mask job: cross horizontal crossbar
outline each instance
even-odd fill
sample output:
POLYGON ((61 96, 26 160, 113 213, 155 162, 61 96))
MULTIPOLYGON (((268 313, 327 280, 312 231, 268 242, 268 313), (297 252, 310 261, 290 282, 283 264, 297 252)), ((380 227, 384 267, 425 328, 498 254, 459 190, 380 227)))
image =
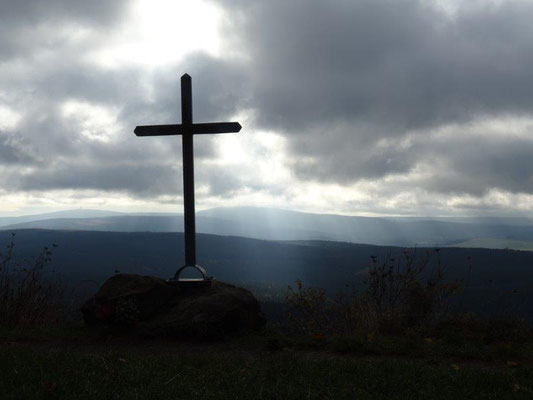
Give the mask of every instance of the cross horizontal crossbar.
POLYGON ((199 134, 205 134, 226 133, 239 132, 241 129, 241 125, 237 122, 220 122, 218 123, 198 123, 185 126, 183 124, 157 125, 137 126, 134 131, 135 135, 139 137, 142 136, 154 136, 177 135, 183 135, 184 133, 199 134))

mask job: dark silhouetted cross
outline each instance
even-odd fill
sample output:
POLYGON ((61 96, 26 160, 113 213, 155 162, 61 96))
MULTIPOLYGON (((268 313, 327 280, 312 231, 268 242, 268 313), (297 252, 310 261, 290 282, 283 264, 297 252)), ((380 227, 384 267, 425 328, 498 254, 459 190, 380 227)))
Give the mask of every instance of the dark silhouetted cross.
POLYGON ((179 275, 184 268, 191 267, 198 269, 203 274, 203 281, 208 279, 204 269, 196 264, 195 217, 194 180, 193 137, 194 134, 209 134, 239 132, 242 126, 237 122, 203 123, 194 124, 192 120, 192 95, 191 78, 188 74, 184 74, 181 78, 181 98, 182 120, 182 124, 162 125, 137 126, 133 132, 138 136, 153 136, 182 135, 183 173, 185 252, 185 265, 177 271, 174 279, 179 281, 179 275))

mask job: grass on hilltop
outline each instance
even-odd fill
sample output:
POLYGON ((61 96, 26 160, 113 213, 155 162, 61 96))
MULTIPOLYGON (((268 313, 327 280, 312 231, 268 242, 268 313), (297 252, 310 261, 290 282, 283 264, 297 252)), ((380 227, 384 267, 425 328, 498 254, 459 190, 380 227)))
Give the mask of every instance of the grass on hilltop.
MULTIPOLYGON (((308 288, 299 283, 288 291, 287 302, 290 311, 285 325, 271 326, 264 330, 217 342, 177 341, 166 338, 144 338, 131 335, 120 336, 104 330, 90 330, 80 323, 57 319, 68 312, 44 314, 37 310, 57 310, 60 292, 44 284, 43 263, 37 262, 34 268, 16 269, 16 274, 4 274, 6 301, 19 306, 17 314, 4 304, 0 309, 12 317, 0 324, 0 393, 2 399, 344 399, 448 399, 452 398, 517 399, 533 399, 533 336, 529 327, 514 318, 485 320, 466 314, 449 315, 441 313, 444 301, 459 290, 460 282, 446 282, 442 269, 426 272, 427 259, 417 262, 405 253, 406 265, 389 259, 382 263, 373 260, 368 272, 367 288, 363 291, 332 299, 320 288, 308 288)), ((9 251, 4 254, 5 266, 11 260, 9 251)))
POLYGON ((339 357, 318 353, 297 353, 290 351, 252 353, 237 351, 180 351, 162 345, 156 350, 150 348, 141 351, 133 346, 115 349, 111 346, 72 348, 49 346, 39 348, 18 345, 0 348, 0 390, 3 399, 33 399, 40 398, 69 399, 170 399, 353 399, 405 399, 409 398, 434 399, 466 398, 505 399, 530 399, 533 395, 533 368, 514 363, 501 366, 466 364, 460 362, 394 358, 361 358, 339 357))

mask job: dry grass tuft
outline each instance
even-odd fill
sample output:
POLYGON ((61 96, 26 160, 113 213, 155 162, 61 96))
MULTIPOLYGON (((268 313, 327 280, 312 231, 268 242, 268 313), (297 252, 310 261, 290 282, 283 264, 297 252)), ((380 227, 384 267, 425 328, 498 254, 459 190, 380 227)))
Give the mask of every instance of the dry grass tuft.
POLYGON ((4 250, 0 252, 0 326, 11 328, 18 327, 44 326, 54 324, 63 317, 65 292, 63 286, 58 279, 54 279, 46 274, 45 270, 51 261, 52 249, 45 246, 33 262, 16 263, 14 258, 15 234, 12 234, 11 240, 4 250))
POLYGON ((316 337, 324 335, 345 336, 355 335, 371 338, 377 335, 392 335, 409 336, 414 334, 421 337, 438 336, 454 337, 459 335, 463 339, 476 338, 486 342, 493 342, 522 337, 530 330, 522 321, 508 317, 503 319, 484 319, 468 314, 452 313, 449 308, 449 300, 461 289, 462 281, 448 281, 445 276, 445 269, 440 263, 439 248, 431 252, 427 251, 422 257, 415 257, 414 253, 405 251, 400 259, 394 259, 390 255, 382 262, 378 262, 377 257, 371 257, 364 288, 358 291, 352 289, 350 293, 344 293, 332 298, 321 288, 304 287, 303 283, 298 281, 296 287, 290 287, 286 300, 288 307, 288 328, 294 332, 316 337), (430 268, 430 257, 437 257, 436 263, 430 268))

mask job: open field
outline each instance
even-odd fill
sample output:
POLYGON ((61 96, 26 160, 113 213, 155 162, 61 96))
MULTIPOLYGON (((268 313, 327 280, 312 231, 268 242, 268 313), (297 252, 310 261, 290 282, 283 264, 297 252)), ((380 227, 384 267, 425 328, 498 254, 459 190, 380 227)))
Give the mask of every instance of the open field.
POLYGON ((476 248, 499 249, 506 249, 528 251, 533 251, 533 241, 528 241, 508 239, 481 238, 477 238, 454 244, 453 243, 453 247, 470 248, 476 248))

